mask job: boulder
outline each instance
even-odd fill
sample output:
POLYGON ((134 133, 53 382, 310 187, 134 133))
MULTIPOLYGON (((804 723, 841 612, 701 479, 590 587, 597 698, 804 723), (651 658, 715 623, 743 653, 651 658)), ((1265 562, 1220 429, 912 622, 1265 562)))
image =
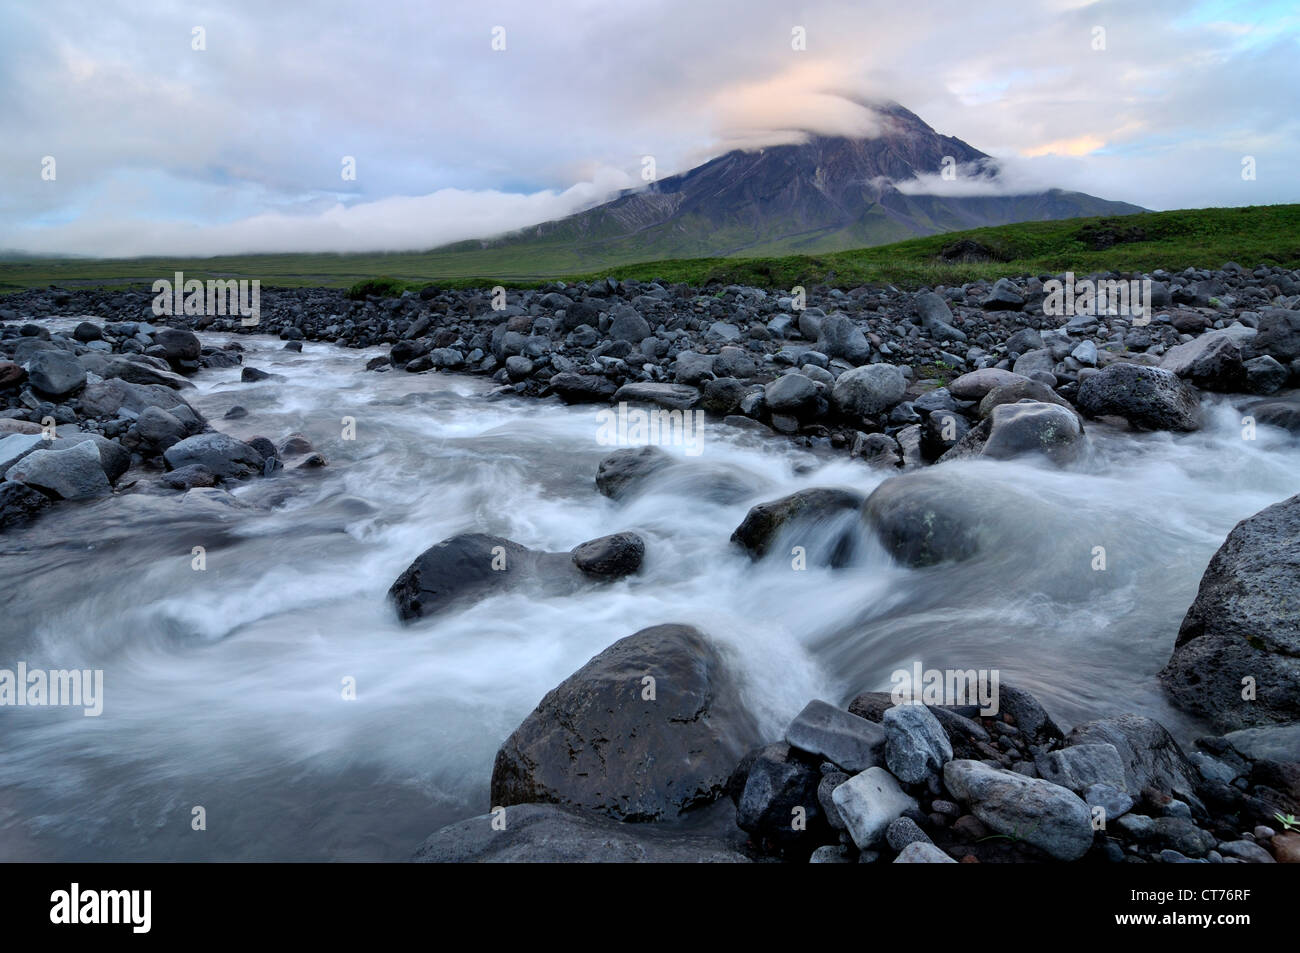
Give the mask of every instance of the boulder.
POLYGON ((1240 391, 1246 382, 1241 349, 1231 336, 1222 331, 1215 331, 1200 336, 1189 342, 1170 348, 1163 357, 1159 366, 1204 389, 1228 392, 1240 391))
POLYGON ((731 536, 731 541, 745 549, 754 560, 765 557, 782 534, 797 528, 801 535, 796 543, 803 546, 816 564, 843 565, 851 554, 854 537, 852 521, 843 520, 844 514, 857 512, 865 501, 861 494, 847 489, 823 487, 801 490, 776 500, 759 504, 751 508, 744 519, 731 536))
POLYGON ((765 385, 764 395, 767 406, 772 413, 800 418, 807 418, 815 415, 819 405, 819 391, 815 383, 805 375, 798 373, 790 373, 777 378, 765 385))
POLYGON ((856 846, 861 850, 867 850, 882 842, 890 824, 906 812, 920 808, 917 801, 902 790, 897 780, 882 767, 873 766, 851 778, 833 790, 832 800, 856 846))
POLYGON ((738 685, 713 643, 694 627, 672 624, 646 628, 611 645, 550 692, 498 750, 490 785, 493 806, 545 802, 583 807, 624 820, 645 821, 670 819, 720 798, 735 765, 758 738, 757 726, 741 703, 738 685))
POLYGON ((694 387, 678 384, 647 382, 635 382, 622 385, 614 395, 614 402, 640 402, 653 404, 671 410, 688 410, 696 404, 700 396, 699 390, 694 387))
POLYGON ((1010 385, 1027 383, 1029 379, 1020 374, 997 368, 984 368, 961 375, 956 378, 946 388, 952 396, 961 400, 977 401, 983 399, 988 393, 996 388, 1010 385))
POLYGON ((974 556, 980 547, 980 522, 967 497, 953 492, 951 485, 936 479, 930 472, 920 471, 886 479, 873 491, 863 506, 863 517, 889 554, 904 565, 922 567, 948 561, 960 561, 974 556))
POLYGON ((641 537, 632 532, 620 532, 582 543, 571 551, 575 565, 583 572, 591 575, 618 578, 634 573, 639 569, 645 554, 645 543, 641 537))
POLYGON ((1088 805, 1073 793, 1060 785, 1007 770, 993 768, 975 760, 955 760, 947 763, 943 771, 944 784, 954 797, 969 805, 975 817, 993 831, 1030 843, 1056 859, 1066 861, 1078 860, 1089 850, 1094 839, 1088 805))
POLYGON ((1194 601, 1183 621, 1170 660, 1160 674, 1161 681, 1178 706, 1210 720, 1220 731, 1300 720, 1300 566, 1300 494, 1273 505, 1237 524, 1208 564, 1194 601), (1242 698, 1246 678, 1256 688, 1253 700, 1242 698))
POLYGON ((1292 310, 1277 308, 1268 308, 1260 312, 1258 331, 1252 343, 1252 351, 1255 356, 1267 354, 1285 365, 1300 357, 1300 310, 1292 310))
POLYGON ((176 469, 195 464, 202 466, 223 479, 240 479, 262 474, 265 464, 265 458, 248 444, 221 432, 209 432, 194 435, 172 445, 164 451, 163 456, 168 469, 176 469))
POLYGON ((851 419, 858 419, 875 416, 899 403, 906 394, 907 382, 900 368, 889 364, 874 364, 858 367, 845 372, 837 379, 832 391, 832 402, 839 413, 851 419))
POLYGON ((782 847, 791 846, 807 839, 809 828, 817 829, 823 820, 818 794, 820 774, 816 763, 790 746, 778 743, 762 748, 749 764, 743 787, 737 802, 737 823, 740 828, 758 837, 765 838, 782 847), (801 818, 804 824, 796 825, 796 818, 801 818))
POLYGON ((1074 745, 1045 753, 1037 762, 1038 773, 1044 779, 1060 785, 1082 796, 1093 786, 1105 786, 1119 792, 1127 793, 1125 769, 1118 751, 1112 743, 1074 745))
POLYGON ((56 399, 62 399, 74 393, 85 385, 87 379, 85 369, 71 352, 55 349, 37 351, 26 364, 28 379, 35 390, 48 397, 56 399))
POLYGON ((1079 408, 1087 417, 1120 416, 1136 429, 1155 430, 1193 431, 1200 427, 1199 399, 1194 391, 1170 370, 1127 363, 1114 363, 1099 372, 1090 376, 1080 384, 1077 402, 1079 408))
POLYGON ((815 700, 807 705, 787 727, 785 741, 793 747, 830 762, 851 773, 857 773, 882 763, 887 734, 880 726, 823 701, 815 700))
POLYGON ((1084 435, 1076 414, 1071 410, 1053 403, 1024 400, 1013 404, 1001 404, 993 408, 989 419, 989 432, 980 452, 982 456, 998 459, 1010 459, 1027 453, 1040 454, 1058 465, 1068 464, 1078 459, 1086 446, 1084 435))
POLYGON ((551 377, 548 384, 551 389, 565 404, 592 403, 607 403, 612 399, 617 389, 613 382, 603 376, 570 372, 562 372, 551 377))
POLYGON ((631 447, 616 451, 600 462, 595 479, 596 486, 600 493, 613 499, 622 499, 634 494, 649 477, 674 463, 672 457, 656 445, 649 445, 642 447, 631 447))
POLYGON ((841 358, 855 365, 863 364, 870 356, 871 349, 864 332, 855 325, 851 319, 842 314, 831 314, 820 321, 819 335, 816 346, 818 351, 831 358, 841 358))
POLYGON ((0 531, 25 523, 43 509, 51 504, 50 498, 43 493, 22 483, 10 481, 0 482, 0 531))
POLYGON ((74 443, 65 449, 39 449, 23 457, 4 474, 7 480, 25 484, 58 499, 85 499, 111 494, 111 485, 101 463, 99 451, 92 441, 74 443))
POLYGON ((934 714, 924 705, 900 705, 885 710, 882 721, 885 738, 885 762, 891 774, 905 783, 918 783, 939 772, 953 756, 953 750, 947 733, 934 714))
POLYGON ((1153 719, 1134 713, 1091 721, 1075 727, 1065 739, 1066 746, 1111 744, 1116 750, 1124 767, 1124 791, 1135 794, 1148 787, 1199 808, 1200 802, 1195 793, 1197 773, 1195 768, 1166 729, 1153 719))
POLYGON ((953 325, 953 315, 946 301, 939 295, 933 292, 927 292, 917 296, 915 305, 923 327, 934 340, 951 340, 965 343, 968 336, 953 325))
POLYGON ((900 852, 893 862, 898 863, 957 863, 953 858, 931 843, 917 841, 909 844, 900 852))

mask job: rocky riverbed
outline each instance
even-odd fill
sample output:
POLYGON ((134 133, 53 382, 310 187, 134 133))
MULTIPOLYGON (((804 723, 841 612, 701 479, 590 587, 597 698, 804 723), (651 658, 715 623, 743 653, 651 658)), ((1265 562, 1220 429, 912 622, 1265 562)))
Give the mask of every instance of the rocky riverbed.
MULTIPOLYGON (((480 375, 479 406, 552 398, 570 408, 651 407, 682 427, 699 410, 708 432, 790 462, 788 493, 730 460, 656 446, 603 449, 583 480, 603 519, 557 546, 558 533, 461 512, 446 534, 405 555, 378 603, 400 629, 425 632, 501 603, 543 614, 641 592, 627 616, 643 622, 595 642, 588 662, 551 690, 498 748, 480 815, 440 829, 417 852, 422 860, 656 860, 1293 862, 1300 858, 1300 500, 1295 479, 1300 413, 1300 274, 1229 266, 1145 276, 1152 284, 1150 320, 1119 314, 1047 315, 1044 275, 907 293, 890 287, 772 291, 607 281, 526 291, 441 291, 354 301, 333 290, 264 290, 256 328, 229 317, 153 318, 148 291, 30 291, 0 300, 0 526, 23 547, 91 508, 143 499, 215 520, 254 506, 270 514, 352 451, 350 442, 321 449, 310 425, 248 434, 238 387, 291 402, 305 383, 274 365, 322 344, 357 349, 357 371, 399 389, 426 378, 480 375), (833 625, 812 624, 821 665, 841 669, 840 679, 795 678, 779 693, 755 691, 754 667, 726 612, 744 582, 718 583, 711 612, 645 590, 680 552, 682 532, 645 507, 675 497, 733 525, 709 541, 736 581, 746 574, 772 589, 806 577, 837 614, 833 625), (997 713, 947 699, 907 706, 872 688, 922 643, 960 671, 1022 656, 1000 687, 997 713), (1052 663, 1121 670, 1126 624, 1163 656, 1095 697, 1070 696, 1052 663), (1095 649, 1031 644, 1056 624, 1087 630, 1095 612, 1095 649), (792 704, 793 693, 813 684, 841 694, 792 704), (1214 513, 1215 541, 1180 506, 1214 513), (1114 487, 1106 508, 1090 509, 1089 488, 1114 487), (220 401, 203 389, 216 374, 223 382, 220 401), (1072 498, 1095 524, 1070 519, 1072 498), (995 627, 1016 633, 996 652, 995 627), (870 647, 846 633, 875 632, 870 647)), ((518 449, 480 436, 485 457, 518 466, 518 449)), ((762 608, 796 629, 807 610, 780 603, 762 608)))

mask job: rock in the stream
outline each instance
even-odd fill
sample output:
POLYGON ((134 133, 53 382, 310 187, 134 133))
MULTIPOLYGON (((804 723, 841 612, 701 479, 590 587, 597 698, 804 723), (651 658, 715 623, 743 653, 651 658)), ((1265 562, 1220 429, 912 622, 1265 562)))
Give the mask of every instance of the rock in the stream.
POLYGON ((731 541, 742 547, 756 560, 765 557, 779 538, 797 531, 800 538, 791 540, 794 545, 803 545, 806 551, 817 550, 812 559, 833 566, 843 565, 851 556, 854 518, 844 519, 846 514, 856 515, 864 500, 861 494, 845 488, 821 487, 798 491, 785 497, 756 505, 750 509, 742 522, 732 534, 731 541))
POLYGON ((756 724, 743 706, 736 680, 711 640, 691 626, 669 624, 644 629, 613 644, 546 695, 498 752, 492 776, 491 795, 493 806, 545 802, 583 807, 625 820, 666 820, 721 797, 733 768, 758 737, 756 724))
POLYGON ((195 435, 173 444, 164 451, 163 456, 169 470, 191 465, 200 465, 224 479, 241 479, 261 474, 265 466, 265 457, 246 443, 221 432, 209 432, 195 435))
POLYGON ((630 447, 616 451, 600 462, 595 479, 597 488, 603 495, 615 499, 622 499, 635 493, 646 480, 660 470, 673 464, 672 457, 654 444, 641 447, 630 447))
POLYGON ((635 533, 620 532, 583 543, 571 550, 575 565, 585 573, 616 578, 634 573, 639 569, 645 554, 645 544, 643 539, 635 533))
POLYGON ((1237 524, 1211 560, 1202 578, 1197 595, 1181 625, 1172 656, 1159 677, 1178 705, 1210 720, 1221 730, 1300 720, 1300 543, 1300 494, 1273 505, 1237 524))
POLYGON ((1199 399, 1194 391, 1170 370, 1128 363, 1115 363, 1089 377, 1080 385, 1077 402, 1080 410, 1089 417, 1116 416, 1123 418, 1136 429, 1153 430, 1194 431, 1200 427, 1199 399))

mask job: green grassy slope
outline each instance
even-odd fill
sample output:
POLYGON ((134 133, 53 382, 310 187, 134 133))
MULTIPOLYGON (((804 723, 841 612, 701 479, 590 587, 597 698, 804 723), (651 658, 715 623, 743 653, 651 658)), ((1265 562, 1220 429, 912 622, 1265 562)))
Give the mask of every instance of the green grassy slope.
POLYGON ((1156 212, 1112 217, 1032 222, 948 233, 872 247, 807 255, 783 253, 785 248, 762 249, 767 257, 697 258, 646 261, 646 252, 631 241, 611 243, 601 261, 584 261, 560 235, 554 244, 543 241, 530 245, 526 254, 512 247, 485 248, 469 242, 432 252, 345 255, 327 254, 246 255, 198 259, 149 258, 116 260, 26 258, 0 261, 0 292, 53 284, 112 286, 145 283, 183 271, 187 277, 256 277, 268 286, 348 286, 367 277, 390 276, 416 288, 432 283, 466 286, 539 284, 551 280, 589 277, 656 278, 702 286, 714 282, 783 287, 824 283, 845 287, 887 281, 902 286, 949 284, 1016 273, 1123 271, 1218 267, 1230 259, 1250 268, 1264 262, 1300 268, 1300 204, 1156 212), (977 244, 992 261, 945 261, 944 250, 963 240, 977 244))

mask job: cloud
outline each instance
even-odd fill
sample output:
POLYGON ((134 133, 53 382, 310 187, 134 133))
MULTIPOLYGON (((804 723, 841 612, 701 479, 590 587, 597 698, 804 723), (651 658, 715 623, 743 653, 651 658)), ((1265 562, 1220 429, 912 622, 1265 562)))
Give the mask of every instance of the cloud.
POLYGON ((808 133, 872 135, 877 128, 870 101, 896 99, 934 127, 1000 159, 999 183, 920 181, 919 188, 1020 188, 1037 181, 1156 208, 1300 201, 1300 21, 1273 1, 1224 13, 1220 4, 1165 0, 1015 0, 985 8, 933 0, 897 3, 808 0, 794 8, 780 0, 652 0, 630 5, 591 0, 497 0, 487 9, 477 0, 369 0, 362 13, 351 0, 319 0, 308 19, 292 7, 242 0, 200 9, 176 0, 44 0, 0 9, 0 247, 103 255, 272 249, 379 250, 485 236, 573 212, 625 183, 638 184, 642 156, 653 155, 661 178, 728 150, 795 141, 808 133), (356 181, 340 179, 341 156, 357 159, 356 181), (1241 158, 1255 156, 1258 180, 1240 179, 1241 158), (57 181, 39 176, 43 156, 57 158, 57 181), (492 27, 505 28, 506 50, 491 49, 492 27), (206 50, 191 49, 193 27, 205 28, 206 50), (795 26, 806 34, 805 50, 790 43, 795 26), (1105 49, 1095 49, 1096 27, 1104 28, 1105 49))

